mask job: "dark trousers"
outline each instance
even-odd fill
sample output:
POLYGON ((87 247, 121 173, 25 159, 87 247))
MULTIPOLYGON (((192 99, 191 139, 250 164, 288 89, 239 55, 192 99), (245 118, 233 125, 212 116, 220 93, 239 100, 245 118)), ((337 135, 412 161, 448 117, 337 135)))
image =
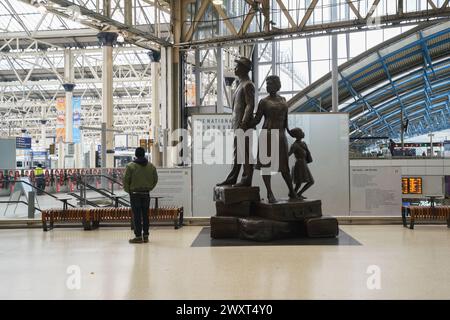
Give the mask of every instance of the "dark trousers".
POLYGON ((250 186, 251 186, 254 167, 250 160, 251 152, 251 146, 247 137, 244 139, 245 146, 242 142, 239 146, 238 144, 237 137, 234 137, 233 145, 234 149, 233 154, 233 164, 232 169, 225 181, 230 184, 236 184, 242 165, 243 167, 243 173, 241 178, 241 182, 250 186), (239 163, 238 159, 245 162, 243 163, 239 163))
MULTIPOLYGON (((45 180, 44 176, 36 176, 36 180, 35 178, 36 183, 36 187, 42 190, 46 189, 45 188, 45 180)), ((39 190, 37 193, 38 195, 42 195, 43 193, 43 192, 39 190)))
POLYGON ((131 207, 133 212, 134 226, 134 232, 136 237, 149 236, 149 217, 148 213, 150 205, 150 197, 148 193, 146 194, 142 193, 142 194, 131 193, 130 196, 131 207))

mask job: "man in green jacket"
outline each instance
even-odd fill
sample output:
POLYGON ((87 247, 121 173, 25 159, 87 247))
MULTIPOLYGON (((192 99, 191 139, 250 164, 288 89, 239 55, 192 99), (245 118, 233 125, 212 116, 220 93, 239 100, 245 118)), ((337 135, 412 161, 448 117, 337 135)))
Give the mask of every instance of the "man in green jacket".
POLYGON ((130 196, 131 207, 133 212, 135 238, 131 239, 129 243, 137 243, 148 242, 149 230, 149 218, 148 213, 150 205, 150 191, 153 190, 157 183, 158 179, 156 168, 149 162, 145 156, 145 150, 139 146, 135 152, 136 159, 127 165, 123 181, 124 189, 130 196))

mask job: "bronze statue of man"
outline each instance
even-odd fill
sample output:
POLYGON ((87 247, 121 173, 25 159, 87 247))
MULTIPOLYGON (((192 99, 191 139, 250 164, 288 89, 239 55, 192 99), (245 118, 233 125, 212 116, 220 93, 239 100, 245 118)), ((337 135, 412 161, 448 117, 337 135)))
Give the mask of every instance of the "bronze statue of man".
POLYGON ((245 142, 245 147, 238 143, 236 134, 236 130, 242 129, 244 132, 252 127, 250 125, 252 121, 255 104, 255 87, 248 74, 252 68, 252 63, 248 58, 242 57, 236 61, 235 74, 239 79, 239 83, 232 98, 232 108, 233 112, 232 121, 232 127, 235 132, 233 145, 234 149, 233 157, 234 157, 232 170, 227 177, 226 180, 221 183, 217 184, 217 186, 228 185, 232 185, 236 187, 251 186, 253 173, 253 165, 250 160, 251 151, 248 141, 245 142), (238 159, 244 159, 242 177, 239 183, 236 183, 238 178, 242 163, 239 163, 238 159))

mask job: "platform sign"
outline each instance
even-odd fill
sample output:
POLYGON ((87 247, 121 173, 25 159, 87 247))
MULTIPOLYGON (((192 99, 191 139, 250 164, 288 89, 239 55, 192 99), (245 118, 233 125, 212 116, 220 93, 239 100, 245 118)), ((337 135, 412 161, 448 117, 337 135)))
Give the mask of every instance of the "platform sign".
POLYGON ((45 158, 47 155, 47 151, 32 151, 32 154, 33 158, 42 158, 40 157, 45 158))
POLYGON ((16 137, 16 148, 19 149, 31 149, 31 137, 16 137))

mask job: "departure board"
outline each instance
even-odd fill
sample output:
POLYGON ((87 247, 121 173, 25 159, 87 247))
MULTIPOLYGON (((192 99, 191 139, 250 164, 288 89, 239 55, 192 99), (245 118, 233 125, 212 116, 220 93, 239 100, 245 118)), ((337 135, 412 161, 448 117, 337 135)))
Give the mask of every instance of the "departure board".
POLYGON ((410 177, 408 183, 409 181, 409 185, 408 190, 410 194, 422 194, 422 178, 418 177, 414 178, 410 177))
POLYGON ((402 178, 402 194, 408 194, 408 178, 402 178))
POLYGON ((422 194, 422 178, 420 177, 403 177, 402 180, 402 194, 422 194))

